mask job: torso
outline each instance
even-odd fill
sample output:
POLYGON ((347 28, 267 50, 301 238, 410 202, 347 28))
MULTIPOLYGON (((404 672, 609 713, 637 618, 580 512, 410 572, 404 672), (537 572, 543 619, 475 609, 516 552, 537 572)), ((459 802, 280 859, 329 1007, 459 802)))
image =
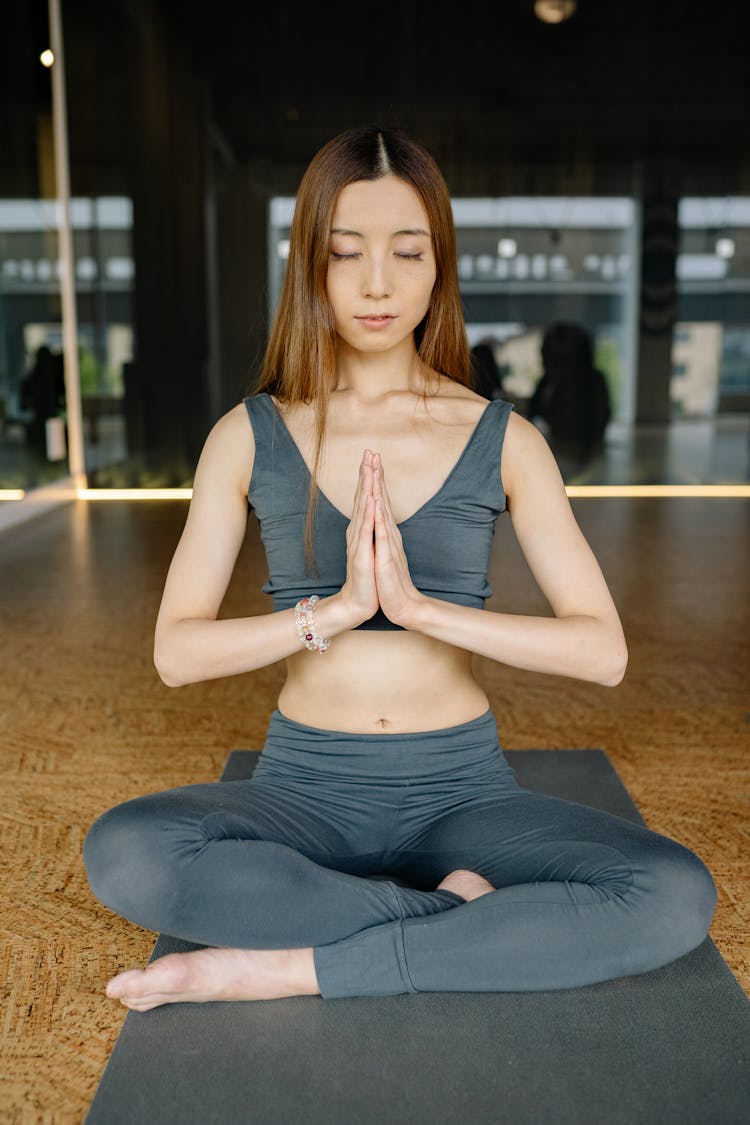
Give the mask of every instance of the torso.
POLYGON ((303 651, 287 660, 287 680, 279 696, 278 709, 289 718, 313 727, 362 733, 398 733, 442 729, 468 721, 483 714, 489 706, 487 696, 472 675, 470 653, 412 632, 350 632, 335 637, 328 651, 318 656, 303 651))
MULTIPOLYGON (((411 515, 436 493, 461 455, 489 402, 463 387, 445 378, 442 394, 425 399, 407 392, 394 393, 386 402, 371 406, 347 399, 347 392, 333 392, 329 408, 324 456, 317 473, 320 490, 336 508, 350 518, 362 452, 367 448, 380 453, 395 519, 400 523, 411 515)), ((309 404, 283 405, 273 400, 309 469, 314 462, 314 407, 309 404)))
MULTIPOLYGON (((287 661, 287 679, 279 698, 279 710, 291 719, 313 727, 365 733, 398 733, 439 729, 463 723, 481 715, 489 706, 486 694, 473 677, 469 652, 412 632, 349 632, 336 636, 327 652, 318 656, 302 651, 287 661)), ((333 393, 327 421, 325 455, 317 476, 321 491, 347 518, 351 514, 358 468, 365 447, 381 453, 388 491, 397 523, 408 518, 437 492, 463 451, 488 403, 466 388, 444 378, 438 395, 427 399, 405 392, 396 393, 372 406, 353 400, 346 391, 333 393)), ((312 405, 300 404, 285 408, 278 404, 291 435, 310 468, 314 459, 314 415, 312 405)))

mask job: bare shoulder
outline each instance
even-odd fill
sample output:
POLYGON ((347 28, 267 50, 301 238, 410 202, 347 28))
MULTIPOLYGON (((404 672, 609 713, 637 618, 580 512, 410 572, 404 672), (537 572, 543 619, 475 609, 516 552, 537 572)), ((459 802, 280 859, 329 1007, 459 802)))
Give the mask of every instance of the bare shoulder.
POLYGON ((533 424, 513 411, 509 416, 503 446, 501 472, 504 490, 510 501, 514 498, 532 493, 538 501, 540 491, 555 497, 564 496, 564 486, 557 464, 545 438, 533 424))
POLYGON ((589 615, 611 622, 617 635, 621 635, 619 618, 600 568, 574 516, 558 466, 545 438, 533 424, 516 414, 510 414, 502 454, 501 473, 514 533, 534 577, 556 616, 589 615))
POLYGON ((252 472, 255 448, 254 436, 244 403, 239 403, 225 414, 214 424, 205 442, 197 468, 195 485, 199 488, 201 483, 220 477, 225 483, 228 479, 236 483, 242 493, 246 495, 252 472))
POLYGON ((521 457, 544 457, 550 450, 544 437, 535 425, 514 411, 508 417, 505 446, 511 456, 516 460, 521 457))
POLYGON ((229 441, 247 441, 248 435, 252 440, 252 428, 244 402, 240 402, 221 417, 215 424, 211 432, 223 436, 229 441))
POLYGON ((252 430, 243 404, 239 404, 220 418, 212 428, 206 440, 195 472, 192 498, 185 526, 170 567, 157 624, 157 635, 164 624, 186 618, 216 618, 247 528, 247 491, 252 470, 254 446, 252 430))

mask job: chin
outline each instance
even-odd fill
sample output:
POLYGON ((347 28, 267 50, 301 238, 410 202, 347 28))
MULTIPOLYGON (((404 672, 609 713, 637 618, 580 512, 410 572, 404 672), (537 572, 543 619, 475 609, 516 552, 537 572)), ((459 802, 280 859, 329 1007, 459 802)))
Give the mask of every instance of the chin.
POLYGON ((390 351, 403 345, 403 338, 388 340, 382 337, 370 338, 363 339, 359 338, 344 337, 339 334, 339 338, 350 350, 363 354, 377 354, 390 351))

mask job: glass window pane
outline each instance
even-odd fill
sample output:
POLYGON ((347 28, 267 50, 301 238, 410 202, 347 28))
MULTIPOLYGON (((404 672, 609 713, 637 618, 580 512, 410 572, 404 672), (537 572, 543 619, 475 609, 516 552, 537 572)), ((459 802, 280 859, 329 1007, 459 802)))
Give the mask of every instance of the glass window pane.
POLYGON ((460 275, 470 344, 489 343, 500 369, 504 394, 525 410, 543 374, 541 346, 545 330, 557 322, 576 325, 588 332, 593 345, 595 364, 605 376, 613 418, 629 417, 632 391, 632 365, 627 328, 634 284, 631 276, 634 202, 625 198, 504 198, 454 200, 460 275))
POLYGON ((39 59, 49 44, 46 3, 0 5, 0 39, 13 45, 13 50, 5 52, 0 101, 0 131, 3 153, 3 176, 0 200, 0 488, 28 490, 68 475, 60 285, 52 129, 51 72, 39 59))
POLYGON ((673 416, 677 418, 711 418, 717 415, 736 415, 750 411, 750 316, 748 312, 750 293, 750 197, 728 197, 684 197, 679 204, 680 250, 677 265, 680 323, 676 326, 670 394, 673 416))

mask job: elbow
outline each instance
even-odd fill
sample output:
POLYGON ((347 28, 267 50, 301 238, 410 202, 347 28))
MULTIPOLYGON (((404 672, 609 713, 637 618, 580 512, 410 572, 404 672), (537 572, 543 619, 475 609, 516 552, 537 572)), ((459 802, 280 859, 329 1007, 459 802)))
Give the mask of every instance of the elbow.
POLYGON ((191 681, 180 675, 178 670, 175 666, 174 660, 170 661, 167 653, 165 653, 162 646, 155 646, 153 659, 155 668, 161 680, 167 687, 174 688, 183 686, 191 681))
POLYGON ((184 686, 188 681, 182 679, 176 676, 155 661, 155 666, 162 683, 168 687, 173 688, 184 686))
POLYGON ((622 636, 616 644, 612 645, 611 650, 607 654, 607 658, 600 668, 596 681, 603 686, 615 687, 623 680, 628 662, 628 652, 625 640, 622 636))
POLYGON ((170 688, 177 688, 185 685, 188 681, 181 680, 164 673, 157 668, 160 678, 163 684, 170 688))

